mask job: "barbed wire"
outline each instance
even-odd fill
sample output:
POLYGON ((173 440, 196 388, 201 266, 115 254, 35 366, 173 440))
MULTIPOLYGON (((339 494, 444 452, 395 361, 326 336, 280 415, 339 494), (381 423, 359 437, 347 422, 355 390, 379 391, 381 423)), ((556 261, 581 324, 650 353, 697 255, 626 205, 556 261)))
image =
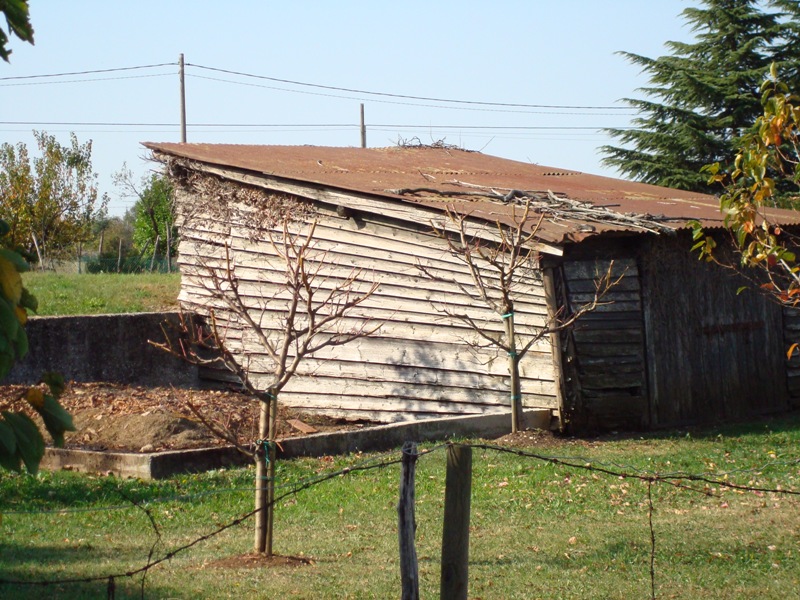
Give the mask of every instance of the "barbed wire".
MULTIPOLYGON (((653 522, 654 504, 652 493, 652 485, 660 483, 708 496, 717 496, 709 485, 733 490, 796 496, 800 495, 798 490, 764 486, 746 485, 711 477, 706 473, 674 473, 662 474, 638 468, 622 469, 603 465, 576 457, 557 457, 512 447, 483 443, 468 443, 448 442, 415 452, 418 458, 452 446, 459 446, 523 457, 562 467, 602 474, 614 478, 639 480, 647 484, 647 496, 648 524, 650 535, 650 578, 651 598, 655 599, 656 583, 655 557, 656 534, 653 522), (695 487, 684 482, 707 484, 702 488, 695 487)), ((113 593, 116 579, 142 576, 141 589, 144 596, 145 578, 150 570, 203 542, 213 538, 241 524, 264 509, 255 509, 239 516, 211 531, 173 549, 156 558, 156 549, 162 542, 161 530, 149 506, 162 501, 169 501, 178 498, 191 498, 230 491, 254 491, 254 488, 232 488, 228 490, 215 490, 207 493, 184 495, 144 502, 134 499, 121 490, 113 490, 122 496, 135 508, 146 514, 155 538, 143 565, 129 570, 87 577, 75 577, 41 580, 21 580, 0 578, 0 585, 19 586, 41 586, 78 584, 107 581, 109 593, 113 593)), ((275 496, 269 506, 274 506, 289 497, 333 479, 357 473, 381 469, 401 463, 403 453, 409 452, 406 448, 371 457, 359 463, 336 470, 280 485, 285 492, 275 496)), ((3 514, 35 514, 42 511, 3 511, 3 514)), ((62 509, 49 512, 84 512, 84 509, 62 509)), ((800 460, 781 462, 791 466, 798 464, 800 460)), ((121 506, 104 507, 100 510, 118 510, 121 506)))

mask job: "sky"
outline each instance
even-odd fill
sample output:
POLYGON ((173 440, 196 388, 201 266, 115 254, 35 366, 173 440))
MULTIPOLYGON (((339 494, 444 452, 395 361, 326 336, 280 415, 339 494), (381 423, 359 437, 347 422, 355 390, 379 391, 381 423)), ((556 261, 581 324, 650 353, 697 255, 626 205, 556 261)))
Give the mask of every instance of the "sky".
POLYGON ((363 102, 368 147, 386 147, 402 142, 430 144, 440 142, 514 160, 610 176, 620 175, 602 165, 598 147, 614 141, 598 129, 629 126, 634 114, 620 99, 643 96, 636 89, 647 85, 647 77, 616 52, 625 51, 651 57, 666 55, 665 41, 692 41, 692 34, 679 13, 699 3, 688 0, 539 0, 309 1, 240 0, 230 3, 201 0, 31 0, 31 20, 36 34, 33 47, 12 37, 10 65, 0 62, 0 143, 25 143, 35 155, 34 130, 45 130, 67 145, 72 131, 81 143, 92 139, 92 157, 101 193, 109 194, 109 214, 120 215, 134 203, 113 185, 112 175, 127 164, 137 179, 159 166, 147 160, 141 141, 180 142, 179 55, 185 55, 187 142, 343 146, 360 146, 360 106, 363 102))

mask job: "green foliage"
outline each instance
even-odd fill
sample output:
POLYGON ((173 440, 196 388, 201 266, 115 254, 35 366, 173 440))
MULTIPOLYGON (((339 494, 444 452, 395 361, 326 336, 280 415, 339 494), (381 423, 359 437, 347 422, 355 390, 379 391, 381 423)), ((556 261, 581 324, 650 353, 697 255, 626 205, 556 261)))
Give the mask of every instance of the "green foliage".
MULTIPOLYGON (((28 270, 28 265, 20 255, 7 248, 0 248, 0 381, 6 376, 16 360, 23 358, 28 353, 28 341, 24 326, 27 320, 28 311, 37 309, 38 301, 23 285, 21 273, 28 270)), ((44 439, 33 421, 27 414, 4 411, 0 415, 0 467, 12 470, 21 470, 23 465, 30 473, 35 473, 44 453, 44 439)), ((38 387, 30 388, 25 397, 28 403, 39 415, 56 445, 63 445, 65 431, 74 429, 71 417, 56 400, 64 388, 63 378, 48 372, 41 381, 47 386, 48 394, 38 387)), ((0 221, 0 232, 8 234, 9 228, 5 222, 0 221)))
POLYGON ((91 157, 92 141, 79 144, 75 135, 71 133, 69 146, 61 145, 55 137, 44 132, 34 132, 39 152, 32 160, 25 144, 20 143, 14 146, 5 142, 0 148, 0 197, 4 199, 0 206, 0 219, 6 220, 10 227, 10 244, 14 247, 24 248, 29 254, 43 260, 47 258, 59 258, 69 254, 73 247, 91 239, 93 223, 104 214, 109 199, 105 196, 98 198, 97 175, 92 170, 91 157))
POLYGON ((170 242, 170 256, 176 256, 178 238, 174 211, 173 188, 169 178, 163 173, 152 173, 148 176, 144 176, 138 183, 134 182, 132 172, 125 165, 114 176, 115 185, 121 189, 123 195, 136 199, 132 212, 133 218, 133 246, 139 253, 148 252, 152 255, 157 239, 156 255, 166 256, 168 238, 170 242))
MULTIPOLYGON (((724 192, 720 197, 720 208, 724 216, 724 224, 732 234, 741 256, 741 265, 761 269, 766 275, 766 282, 761 286, 770 292, 782 303, 794 306, 800 301, 800 269, 794 249, 798 243, 770 218, 769 207, 777 205, 796 205, 800 175, 800 97, 790 92, 789 87, 778 79, 777 69, 773 64, 769 78, 761 87, 763 112, 755 121, 752 131, 743 137, 730 170, 724 172, 718 162, 703 168, 711 184, 723 184, 724 192)), ((695 244, 692 248, 707 260, 714 260, 714 242, 702 229, 699 223, 693 222, 695 244)))
MULTIPOLYGON (((9 33, 26 42, 34 44, 33 35, 34 31, 30 22, 28 0, 0 0, 0 11, 5 17, 9 33)), ((9 36, 0 26, 0 57, 7 62, 12 51, 7 47, 9 42, 9 36)))
POLYGON ((800 82, 800 21, 800 9, 796 0, 701 0, 702 8, 687 8, 681 13, 696 37, 693 43, 671 41, 666 44, 671 54, 654 59, 626 52, 620 53, 650 76, 650 85, 641 89, 646 99, 625 98, 624 102, 639 112, 632 129, 607 129, 623 145, 602 147, 604 163, 637 180, 669 187, 710 192, 707 178, 699 172, 705 164, 727 161, 760 112, 759 89, 773 62, 777 62, 792 87, 800 82))

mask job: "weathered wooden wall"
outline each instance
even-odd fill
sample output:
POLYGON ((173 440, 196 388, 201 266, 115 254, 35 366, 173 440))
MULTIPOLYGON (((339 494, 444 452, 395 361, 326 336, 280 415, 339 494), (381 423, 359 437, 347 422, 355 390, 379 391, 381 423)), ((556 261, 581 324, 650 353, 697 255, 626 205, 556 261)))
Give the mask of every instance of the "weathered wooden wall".
POLYGON ((784 326, 784 347, 787 354, 786 366, 787 370, 787 385, 790 402, 793 408, 800 407, 800 347, 795 348, 790 355, 789 350, 796 344, 800 344, 800 308, 794 308, 786 307, 783 310, 784 326))
POLYGON ((657 428, 697 423, 714 423, 788 409, 790 388, 800 399, 800 355, 791 361, 787 375, 786 349, 790 339, 800 331, 800 316, 783 317, 781 307, 753 289, 737 293, 747 283, 731 269, 703 262, 690 253, 691 237, 685 232, 675 236, 642 236, 594 241, 566 256, 562 270, 567 297, 572 306, 587 300, 593 289, 593 280, 603 273, 613 256, 615 272, 623 277, 606 297, 611 303, 582 318, 571 331, 562 336, 567 400, 575 429, 657 428))
MULTIPOLYGON (((357 219, 340 217, 329 207, 318 206, 318 223, 314 237, 317 250, 325 252, 323 270, 331 282, 340 281, 355 269, 362 270, 357 288, 366 290, 373 281, 380 284, 375 294, 351 314, 353 326, 366 319, 383 324, 377 333, 344 346, 324 350, 305 361, 298 376, 282 391, 281 399, 285 404, 336 415, 390 422, 437 415, 476 414, 509 409, 507 360, 493 348, 478 348, 476 334, 443 314, 442 308, 465 312, 486 324, 487 330, 500 334, 503 324, 499 317, 468 298, 456 284, 430 280, 421 273, 418 264, 465 284, 469 281, 464 265, 448 253, 445 243, 431 233, 382 218, 376 221, 365 215, 357 219)), ((181 227, 180 265, 183 276, 180 300, 184 308, 206 314, 210 305, 207 267, 219 267, 225 243, 229 246, 241 292, 247 297, 255 313, 263 314, 266 329, 278 328, 282 314, 280 301, 268 301, 277 293, 281 264, 269 242, 252 240, 252 232, 239 222, 229 222, 196 209, 209 200, 185 191, 178 192, 178 206, 184 217, 181 227)), ((521 363, 524 406, 557 409, 557 396, 550 340, 545 336, 521 363)), ((545 325, 548 316, 541 276, 529 280, 515 308, 518 325, 545 325)), ((253 337, 233 322, 227 323, 225 311, 217 305, 216 314, 223 328, 228 325, 228 345, 249 356, 253 372, 269 370, 269 360, 253 341, 253 337)), ((226 202, 212 197, 211 202, 226 202)))
POLYGON ((747 283, 732 270, 699 260, 689 252, 692 240, 686 231, 672 237, 647 238, 642 247, 640 265, 651 399, 651 424, 659 427, 696 422, 711 423, 787 409, 788 403, 782 308, 752 288, 738 293, 747 283))
POLYGON ((572 406, 570 411, 575 429, 622 429, 639 428, 647 424, 647 392, 641 295, 638 267, 635 260, 621 258, 571 259, 564 263, 562 273, 565 291, 565 300, 573 313, 593 299, 598 281, 611 270, 611 279, 617 282, 606 294, 595 310, 582 316, 570 331, 565 332, 564 351, 568 354, 564 363, 571 372, 569 377, 572 388, 570 394, 572 406))

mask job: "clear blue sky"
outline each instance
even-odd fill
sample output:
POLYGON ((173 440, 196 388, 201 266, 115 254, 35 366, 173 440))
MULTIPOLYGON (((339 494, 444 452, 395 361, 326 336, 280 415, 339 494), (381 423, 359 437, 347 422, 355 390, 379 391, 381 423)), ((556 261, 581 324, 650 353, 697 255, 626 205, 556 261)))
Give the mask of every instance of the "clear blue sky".
POLYGON ((12 39, 11 64, 0 64, 0 142, 33 144, 32 129, 48 131, 67 143, 70 130, 82 141, 93 140, 93 161, 102 192, 109 193, 111 214, 121 214, 133 201, 120 198, 110 179, 125 161, 138 175, 153 167, 140 159, 145 153, 140 141, 179 141, 178 55, 185 54, 188 142, 359 146, 359 103, 365 103, 368 146, 381 147, 417 137, 424 143, 440 141, 511 159, 599 174, 616 175, 601 166, 597 147, 609 141, 596 127, 629 125, 631 111, 605 108, 510 108, 414 100, 322 89, 213 71, 206 67, 325 86, 431 98, 531 105, 621 107, 620 98, 640 96, 635 90, 648 80, 615 52, 623 50, 654 57, 665 54, 665 41, 693 39, 679 15, 691 0, 622 0, 416 1, 264 1, 210 2, 203 0, 79 1, 32 0, 31 15, 35 33, 34 47, 12 39), (161 67, 40 79, 6 78, 165 64, 161 67))

